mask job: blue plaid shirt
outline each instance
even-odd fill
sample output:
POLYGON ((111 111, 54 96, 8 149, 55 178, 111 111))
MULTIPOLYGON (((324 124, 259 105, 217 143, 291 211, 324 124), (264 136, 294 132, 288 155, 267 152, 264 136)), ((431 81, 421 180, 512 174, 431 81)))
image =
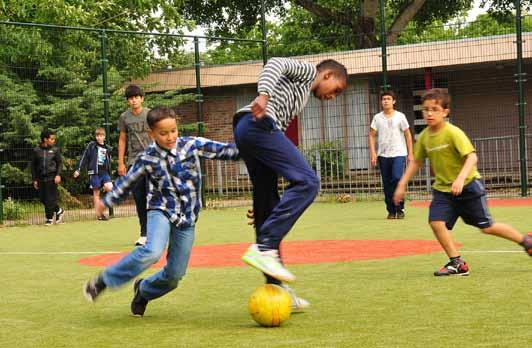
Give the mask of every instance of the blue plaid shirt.
POLYGON ((201 199, 201 175, 200 158, 230 160, 238 160, 238 151, 235 144, 228 144, 214 141, 200 137, 178 137, 175 148, 170 151, 161 148, 154 142, 146 148, 144 152, 138 155, 135 162, 126 175, 118 179, 112 191, 104 197, 103 202, 108 208, 115 205, 133 189, 136 183, 142 176, 146 175, 149 185, 149 190, 147 198, 147 210, 159 210, 164 212, 172 223, 181 227, 193 226, 197 219, 202 204, 201 199))

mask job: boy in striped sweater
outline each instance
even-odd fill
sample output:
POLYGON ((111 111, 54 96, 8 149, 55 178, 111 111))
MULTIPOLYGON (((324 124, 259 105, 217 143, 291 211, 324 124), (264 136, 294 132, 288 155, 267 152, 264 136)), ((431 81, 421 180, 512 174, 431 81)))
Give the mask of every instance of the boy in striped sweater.
POLYGON ((293 309, 302 309, 309 306, 308 302, 297 297, 283 282, 295 281, 295 276, 283 266, 279 253, 280 242, 315 198, 319 190, 319 179, 297 148, 284 134, 291 120, 302 112, 311 93, 320 100, 332 100, 347 88, 347 71, 343 65, 333 60, 323 60, 318 66, 286 58, 272 58, 264 67, 259 77, 258 86, 258 95, 252 103, 239 110, 235 115, 233 124, 235 141, 248 170, 253 187, 253 210, 256 235, 256 244, 251 245, 241 259, 247 263, 263 272, 266 277, 266 282, 284 286, 292 295, 293 309), (277 189, 278 176, 284 177, 290 184, 280 199, 277 189))

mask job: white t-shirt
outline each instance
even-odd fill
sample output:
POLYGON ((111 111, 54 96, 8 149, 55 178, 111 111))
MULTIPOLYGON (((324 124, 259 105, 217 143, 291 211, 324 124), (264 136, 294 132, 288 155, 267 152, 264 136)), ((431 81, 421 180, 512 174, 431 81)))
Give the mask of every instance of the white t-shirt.
POLYGON ((374 116, 370 126, 374 130, 376 131, 378 139, 378 148, 377 155, 383 157, 390 157, 407 156, 408 152, 407 151, 406 142, 404 134, 404 131, 408 129, 409 125, 405 115, 403 113, 394 110, 393 116, 387 118, 382 111, 374 116))

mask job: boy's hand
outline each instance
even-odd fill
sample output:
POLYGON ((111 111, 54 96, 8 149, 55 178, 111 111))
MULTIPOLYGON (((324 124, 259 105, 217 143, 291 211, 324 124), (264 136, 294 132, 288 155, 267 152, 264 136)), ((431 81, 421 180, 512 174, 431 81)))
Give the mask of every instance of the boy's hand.
POLYGON ((260 119, 264 117, 266 112, 266 108, 269 98, 269 96, 262 94, 260 94, 260 95, 256 97, 252 104, 251 109, 251 111, 255 119, 260 119))
POLYGON ((98 201, 95 206, 96 215, 99 216, 103 215, 106 207, 101 200, 98 200, 98 201))
POLYGON ((39 188, 39 182, 37 181, 33 181, 33 186, 35 190, 38 190, 39 188))
POLYGON ((399 205, 404 199, 405 191, 405 185, 403 184, 398 184, 394 193, 393 197, 393 201, 395 205, 399 205))
POLYGON ((119 176, 123 176, 126 175, 127 171, 126 167, 123 163, 119 163, 118 166, 118 167, 117 171, 119 176))
POLYGON ((453 183, 451 189, 451 191, 452 195, 457 196, 461 194, 463 189, 464 184, 464 180, 459 178, 457 178, 453 183))
POLYGON ((75 178, 79 177, 80 173, 76 170, 73 174, 74 179, 75 178))
POLYGON ((54 183, 58 185, 58 183, 59 185, 61 181, 61 177, 58 175, 54 177, 54 183))
POLYGON ((376 167, 377 163, 377 157, 374 153, 370 154, 370 158, 371 164, 372 167, 376 167))
POLYGON ((246 224, 253 226, 255 226, 254 213, 255 212, 251 209, 249 209, 246 214, 246 217, 251 220, 246 224))

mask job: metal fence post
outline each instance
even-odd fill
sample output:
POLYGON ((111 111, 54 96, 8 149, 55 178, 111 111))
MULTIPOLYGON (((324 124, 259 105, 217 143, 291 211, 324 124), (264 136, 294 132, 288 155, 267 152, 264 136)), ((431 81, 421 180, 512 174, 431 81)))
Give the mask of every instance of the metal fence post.
POLYGON ((382 91, 387 91, 389 86, 387 80, 387 45, 386 40, 385 17, 385 7, 384 0, 380 0, 380 6, 381 28, 381 52, 382 66, 383 80, 382 91))
POLYGON ((3 188, 2 179, 2 158, 4 149, 0 149, 0 225, 4 224, 3 223, 3 196, 2 192, 4 187, 3 188))
POLYGON ((261 0, 261 19, 262 39, 262 53, 263 65, 267 65, 266 64, 268 60, 267 45, 267 31, 265 13, 265 5, 264 0, 261 0))
POLYGON ((525 79, 526 73, 523 72, 522 41, 521 12, 521 4, 520 0, 515 0, 516 14, 516 38, 517 60, 517 68, 516 81, 518 85, 518 99, 519 129, 519 146, 520 164, 521 196, 527 196, 528 186, 527 164, 525 131, 526 127, 525 120, 525 111, 524 109, 526 104, 524 96, 523 86, 523 82, 527 80, 525 79))
MULTIPOLYGON (((110 136, 109 109, 109 100, 110 94, 108 90, 108 78, 107 74, 108 66, 108 62, 106 48, 106 31, 102 29, 100 33, 101 53, 101 60, 102 78, 103 98, 104 124, 105 130, 108 138, 110 136)), ((114 216, 114 211, 111 206, 109 209, 109 216, 114 216)))
MULTIPOLYGON (((201 66, 199 50, 199 41, 197 35, 194 38, 194 58, 195 60, 194 65, 195 69, 196 91, 195 99, 197 106, 197 117, 198 129, 197 136, 203 136, 203 97, 201 89, 201 76, 200 72, 201 66)), ((201 175, 202 179, 201 192, 201 197, 202 201, 206 206, 205 195, 205 173, 202 169, 201 175)), ((201 162, 201 167, 205 168, 203 159, 201 162)))

